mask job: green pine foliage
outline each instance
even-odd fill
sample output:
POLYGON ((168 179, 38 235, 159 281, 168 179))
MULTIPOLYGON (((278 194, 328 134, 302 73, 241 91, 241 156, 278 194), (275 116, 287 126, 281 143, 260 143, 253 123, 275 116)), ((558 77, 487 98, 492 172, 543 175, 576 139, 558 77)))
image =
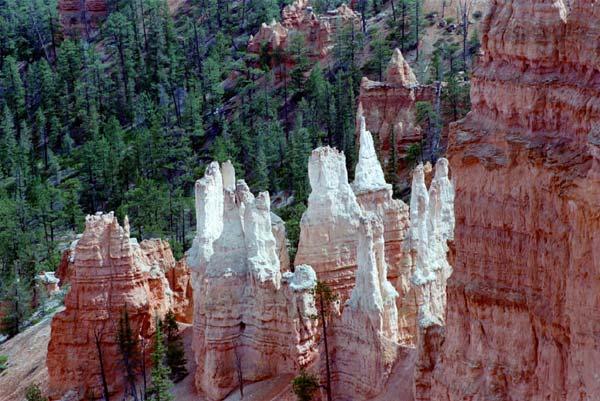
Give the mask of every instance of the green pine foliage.
POLYGON ((320 387, 318 380, 316 376, 305 371, 306 370, 301 370, 300 375, 292 380, 292 391, 297 397, 298 401, 311 401, 317 392, 320 387))
POLYGON ((26 400, 29 401, 46 401, 49 399, 46 397, 44 397, 38 385, 37 384, 33 384, 26 388, 26 400))
POLYGON ((184 348, 176 318, 173 311, 169 311, 165 317, 163 324, 163 328, 165 336, 166 350, 166 363, 170 370, 170 378, 176 383, 184 379, 188 375, 187 366, 187 361, 184 348))
POLYGON ((148 401, 171 401, 175 399, 170 392, 173 386, 173 383, 170 378, 171 371, 166 362, 166 358, 167 350, 164 341, 164 337, 161 323, 157 321, 157 329, 154 338, 154 349, 151 355, 152 366, 151 375, 151 382, 146 399, 148 401))

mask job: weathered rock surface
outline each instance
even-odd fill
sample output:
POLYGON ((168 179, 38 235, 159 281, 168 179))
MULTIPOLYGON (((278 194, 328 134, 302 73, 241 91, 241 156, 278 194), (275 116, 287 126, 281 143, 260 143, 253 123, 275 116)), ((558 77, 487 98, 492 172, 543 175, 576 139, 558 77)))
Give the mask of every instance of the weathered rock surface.
POLYGON ((361 219, 358 234, 358 267, 356 273, 356 284, 343 310, 341 319, 333 319, 333 378, 333 391, 335 399, 344 400, 370 399, 382 392, 399 352, 398 335, 398 318, 395 298, 399 295, 387 279, 387 267, 384 255, 383 224, 380 218, 373 214, 369 214, 361 219))
POLYGON ((162 270, 149 255, 144 252, 135 239, 130 238, 128 221, 121 227, 112 213, 99 214, 86 217, 86 228, 74 251, 74 274, 71 279, 71 289, 65 300, 65 310, 55 315, 52 324, 52 332, 48 350, 47 366, 50 379, 51 396, 56 397, 74 389, 80 399, 89 395, 98 398, 102 396, 100 370, 95 339, 97 335, 102 348, 104 364, 110 393, 120 393, 125 387, 116 338, 117 323, 124 310, 128 312, 133 333, 136 338, 150 338, 155 330, 155 317, 161 318, 172 307, 171 292, 167 281, 162 270))
POLYGON ((108 8, 105 0, 59 0, 58 5, 59 15, 64 34, 67 36, 78 34, 85 38, 90 38, 96 35, 99 23, 105 19, 108 14, 108 8))
POLYGON ((199 229, 188 259, 193 272, 193 285, 196 296, 194 328, 194 342, 197 367, 195 379, 197 389, 209 400, 221 400, 239 385, 238 369, 242 370, 245 381, 256 381, 286 373, 292 373, 313 361, 316 353, 316 323, 310 318, 316 312, 311 291, 316 284, 316 275, 310 266, 297 266, 294 273, 287 272, 282 275, 277 245, 272 226, 269 195, 265 192, 255 197, 243 181, 238 181, 235 188, 217 163, 213 163, 207 168, 205 176, 196 183, 196 209, 199 229))
POLYGON ((408 237, 414 264, 414 269, 411 281, 415 289, 418 312, 419 326, 431 321, 444 325, 446 306, 446 283, 452 272, 447 256, 449 250, 448 241, 453 240, 454 226, 454 188, 448 177, 448 161, 444 158, 440 158, 436 164, 435 175, 428 191, 425 182, 424 166, 420 164, 414 169, 411 196, 410 214, 411 224, 408 237))
POLYGON ((288 241, 286 235, 286 231, 285 222, 278 216, 274 213, 271 213, 271 217, 272 231, 275 238, 276 244, 277 254, 280 264, 280 270, 282 273, 285 272, 290 271, 290 258, 289 254, 288 241))
MULTIPOLYGON (((402 309, 397 307, 398 292, 389 280, 387 249, 384 237, 384 218, 389 216, 376 207, 371 211, 365 211, 361 218, 358 233, 356 284, 349 299, 344 305, 341 317, 332 319, 334 393, 339 400, 373 399, 387 394, 392 385, 389 381, 393 373, 405 378, 411 375, 416 363, 414 347, 423 347, 416 343, 417 327, 428 327, 435 323, 441 328, 445 319, 446 281, 452 270, 447 260, 448 247, 447 242, 453 238, 454 224, 453 206, 454 192, 453 186, 448 177, 448 161, 441 158, 436 165, 436 173, 428 191, 425 185, 423 165, 415 169, 411 202, 411 226, 402 241, 405 248, 410 250, 409 260, 403 267, 402 275, 407 275, 409 296, 403 300, 402 309)), ((361 149, 367 162, 359 165, 357 172, 367 166, 371 166, 366 157, 372 150, 369 131, 364 131, 362 135, 361 149)), ((413 390, 411 386, 402 390, 401 399, 412 399, 413 390)), ((384 182, 380 182, 382 190, 391 191, 384 182)), ((425 361, 418 360, 419 366, 424 365, 425 361)), ((378 173, 372 173, 371 177, 378 177, 378 173)), ((385 204, 374 205, 380 208, 385 204)))
POLYGON ((403 201, 392 198, 392 186, 385 182, 383 171, 377 158, 371 133, 365 129, 364 117, 359 116, 361 133, 360 138, 359 158, 352 187, 362 210, 376 214, 384 223, 385 257, 387 264, 387 278, 394 286, 400 295, 397 299, 397 309, 401 312, 398 317, 399 325, 399 342, 406 344, 412 344, 415 333, 416 299, 410 283, 410 277, 412 273, 412 262, 408 248, 404 243, 409 227, 409 212, 408 207, 403 201))
MULTIPOLYGON (((416 102, 431 100, 435 97, 435 90, 433 86, 420 85, 410 67, 403 57, 400 51, 396 48, 388 66, 385 82, 372 81, 365 77, 362 79, 359 96, 359 107, 358 118, 364 116, 366 124, 366 129, 378 137, 381 157, 384 165, 388 163, 394 150, 397 162, 398 184, 400 190, 408 189, 410 178, 408 167, 402 160, 405 156, 409 146, 422 140, 422 130, 415 122, 416 112, 416 102)), ((357 123, 357 136, 360 136, 360 119, 357 123)))
POLYGON ((168 282, 169 288, 172 293, 172 309, 176 317, 177 321, 184 323, 192 323, 193 319, 193 294, 191 282, 191 274, 190 269, 185 260, 176 261, 173 255, 170 245, 167 241, 158 239, 143 240, 140 244, 141 249, 145 255, 146 259, 145 263, 151 265, 158 267, 164 274, 168 282))
POLYGON ((600 38, 598 27, 600 11, 594 2, 579 0, 571 2, 570 11, 562 1, 493 1, 482 30, 483 55, 472 77, 471 90, 472 110, 465 119, 451 128, 449 151, 456 191, 455 211, 456 217, 454 272, 448 283, 448 307, 445 334, 433 325, 424 335, 422 354, 429 363, 422 366, 416 392, 422 400, 473 400, 590 401, 600 398, 599 364, 600 358, 600 297, 600 235, 600 129, 600 66, 592 48, 600 38))
POLYGON ((313 151, 309 160, 308 168, 311 191, 308 201, 308 207, 303 215, 300 223, 301 227, 300 237, 295 264, 309 264, 316 272, 320 280, 328 282, 331 287, 345 299, 348 297, 353 286, 357 263, 356 258, 357 230, 362 212, 355 195, 348 182, 345 158, 344 154, 330 147, 321 147, 313 151))
MULTIPOLYGON (((306 48, 310 57, 319 60, 328 56, 334 45, 336 30, 349 24, 354 24, 358 32, 362 26, 360 16, 347 6, 343 4, 336 9, 329 11, 324 15, 317 16, 309 5, 309 0, 297 0, 283 8, 281 22, 263 23, 257 34, 251 37, 248 46, 248 52, 260 54, 262 46, 266 45, 269 51, 287 49, 293 36, 299 34, 304 36, 306 40, 306 48)), ((292 59, 284 60, 285 64, 293 64, 292 59)))

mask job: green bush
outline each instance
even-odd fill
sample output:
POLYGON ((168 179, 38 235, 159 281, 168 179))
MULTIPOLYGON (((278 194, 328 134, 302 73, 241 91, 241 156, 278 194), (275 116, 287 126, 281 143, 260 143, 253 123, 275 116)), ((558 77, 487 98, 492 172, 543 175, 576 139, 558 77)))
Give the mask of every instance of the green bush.
POLYGON ((26 393, 26 400, 29 401, 46 401, 49 400, 45 397, 43 397, 42 393, 38 385, 36 384, 32 384, 27 388, 26 393))
POLYGON ((8 365, 8 357, 4 355, 0 355, 0 373, 7 369, 8 365))
POLYGON ((319 388, 318 378, 315 375, 308 373, 304 370, 302 370, 299 376, 293 379, 292 384, 292 389, 293 393, 298 397, 298 401, 311 401, 314 395, 319 388))

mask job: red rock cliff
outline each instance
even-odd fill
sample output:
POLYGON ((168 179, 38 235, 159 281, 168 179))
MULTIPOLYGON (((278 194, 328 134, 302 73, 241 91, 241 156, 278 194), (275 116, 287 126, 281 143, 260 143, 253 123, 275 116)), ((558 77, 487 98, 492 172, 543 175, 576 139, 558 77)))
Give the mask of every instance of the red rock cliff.
POLYGON ((482 33, 483 56, 472 78, 471 98, 472 110, 465 119, 451 128, 449 151, 456 188, 455 213, 456 217, 454 274, 448 281, 447 332, 430 327, 425 331, 417 384, 418 399, 431 400, 588 401, 600 399, 600 314, 600 111, 600 64, 596 47, 600 39, 600 10, 594 1, 574 0, 569 10, 562 1, 494 0, 484 22, 482 33))

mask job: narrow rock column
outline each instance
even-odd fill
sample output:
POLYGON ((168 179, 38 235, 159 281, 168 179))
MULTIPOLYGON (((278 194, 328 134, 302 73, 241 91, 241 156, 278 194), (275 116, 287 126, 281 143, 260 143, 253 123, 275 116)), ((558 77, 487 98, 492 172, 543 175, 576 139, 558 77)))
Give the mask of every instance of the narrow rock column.
POLYGON ((381 219, 372 213, 360 219, 358 235, 358 268, 356 274, 356 284, 349 299, 344 307, 341 319, 334 319, 332 331, 333 335, 333 391, 336 400, 348 400, 369 399, 382 392, 400 351, 400 346, 397 342, 398 332, 396 301, 397 294, 385 276, 385 262, 381 257, 383 238, 383 225, 381 219))

